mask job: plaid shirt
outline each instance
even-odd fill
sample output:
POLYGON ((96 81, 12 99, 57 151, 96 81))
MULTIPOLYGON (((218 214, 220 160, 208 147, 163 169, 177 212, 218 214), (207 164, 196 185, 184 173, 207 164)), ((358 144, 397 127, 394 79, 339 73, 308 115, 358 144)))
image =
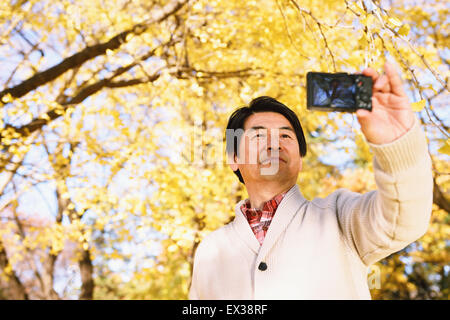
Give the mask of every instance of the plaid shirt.
POLYGON ((276 196, 270 200, 266 201, 263 205, 262 210, 251 208, 249 199, 246 199, 245 203, 240 206, 241 211, 247 219, 252 230, 261 246, 266 234, 277 208, 279 204, 282 200, 286 193, 286 192, 276 196))

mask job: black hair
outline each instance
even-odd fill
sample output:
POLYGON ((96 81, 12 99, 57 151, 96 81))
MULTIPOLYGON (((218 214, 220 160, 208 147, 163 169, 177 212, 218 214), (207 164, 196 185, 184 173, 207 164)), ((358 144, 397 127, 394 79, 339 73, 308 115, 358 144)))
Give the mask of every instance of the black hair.
MULTIPOLYGON (((282 103, 271 97, 267 96, 261 96, 252 100, 248 106, 244 106, 234 111, 230 116, 227 127, 226 142, 226 151, 228 155, 233 157, 238 154, 240 139, 243 133, 245 121, 250 115, 261 112, 275 112, 284 116, 291 124, 295 132, 299 145, 300 156, 304 157, 307 152, 306 140, 299 120, 295 112, 282 103), (233 133, 240 129, 241 131, 239 135, 233 133), (233 129, 230 131, 227 129, 233 129)), ((239 170, 234 171, 241 183, 244 183, 242 176, 239 170)))

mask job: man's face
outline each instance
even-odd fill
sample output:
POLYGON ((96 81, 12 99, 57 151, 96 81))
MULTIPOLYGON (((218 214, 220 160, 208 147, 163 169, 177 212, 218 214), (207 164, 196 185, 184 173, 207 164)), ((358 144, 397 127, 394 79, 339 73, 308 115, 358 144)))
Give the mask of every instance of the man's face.
POLYGON ((302 160, 300 156, 298 141, 294 130, 291 124, 283 115, 273 112, 262 112, 251 115, 247 118, 244 124, 244 134, 242 135, 239 147, 239 158, 235 157, 234 163, 230 164, 231 168, 235 171, 239 169, 245 183, 269 181, 281 181, 292 180, 294 184, 302 167, 302 160))

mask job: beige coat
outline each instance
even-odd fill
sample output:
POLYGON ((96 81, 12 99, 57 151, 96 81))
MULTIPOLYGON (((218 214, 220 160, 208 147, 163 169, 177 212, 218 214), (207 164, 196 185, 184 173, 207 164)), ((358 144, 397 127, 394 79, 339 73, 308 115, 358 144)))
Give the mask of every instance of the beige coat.
POLYGON ((298 186, 294 185, 285 196, 277 210, 261 247, 240 209, 243 200, 236 204, 234 221, 207 235, 198 247, 195 256, 192 283, 189 294, 189 299, 371 299, 367 279, 368 266, 403 248, 423 235, 428 227, 432 208, 433 194, 432 167, 425 136, 416 117, 415 124, 408 132, 393 142, 381 145, 369 144, 374 156, 374 174, 378 189, 362 194, 340 188, 325 198, 316 198, 311 201, 304 198, 298 186), (262 261, 268 266, 263 272, 258 267, 262 261))

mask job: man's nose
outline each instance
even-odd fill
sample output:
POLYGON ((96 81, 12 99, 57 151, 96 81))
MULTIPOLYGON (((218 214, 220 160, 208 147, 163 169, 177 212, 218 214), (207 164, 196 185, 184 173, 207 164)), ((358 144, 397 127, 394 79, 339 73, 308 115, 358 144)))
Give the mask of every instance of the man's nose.
POLYGON ((279 137, 278 134, 269 134, 267 140, 267 146, 266 146, 268 151, 272 151, 275 149, 281 150, 279 137))

